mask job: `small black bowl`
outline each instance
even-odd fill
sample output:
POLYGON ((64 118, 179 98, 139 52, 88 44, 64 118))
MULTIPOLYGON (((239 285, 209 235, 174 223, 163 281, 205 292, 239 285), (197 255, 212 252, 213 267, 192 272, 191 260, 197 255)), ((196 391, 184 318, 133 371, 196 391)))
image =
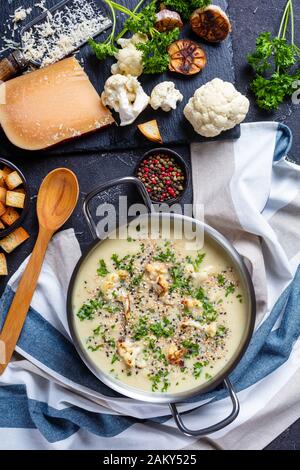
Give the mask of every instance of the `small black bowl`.
POLYGON ((153 199, 149 193, 150 200, 154 203, 161 204, 165 203, 169 205, 177 203, 182 199, 187 189, 189 183, 190 175, 189 167, 181 156, 176 152, 170 149, 166 148, 155 148, 146 152, 139 160, 136 166, 134 171, 134 175, 138 178, 137 174, 142 162, 154 156, 159 153, 160 153, 173 158, 176 162, 182 169, 184 173, 185 180, 183 184, 184 188, 180 194, 180 195, 175 198, 167 199, 163 202, 158 200, 153 199))
POLYGON ((1 239, 7 236, 20 226, 24 220, 24 219, 28 212, 30 200, 29 191, 28 185, 25 177, 18 167, 9 161, 0 157, 0 167, 5 166, 6 166, 12 169, 12 171, 17 171, 17 172, 21 178, 23 183, 23 187, 25 191, 25 200, 24 207, 20 213, 20 216, 16 222, 9 227, 6 228, 2 230, 0 230, 0 239, 1 239))

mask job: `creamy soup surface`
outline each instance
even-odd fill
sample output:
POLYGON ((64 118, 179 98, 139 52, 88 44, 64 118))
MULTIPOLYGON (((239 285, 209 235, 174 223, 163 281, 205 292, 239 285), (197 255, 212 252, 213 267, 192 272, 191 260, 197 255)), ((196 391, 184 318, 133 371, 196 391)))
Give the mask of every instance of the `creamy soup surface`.
POLYGON ((239 277, 234 271, 227 256, 211 241, 205 243, 201 250, 187 250, 185 241, 172 238, 168 240, 129 240, 107 240, 95 248, 79 271, 74 288, 73 308, 76 332, 90 359, 105 373, 134 388, 157 393, 177 393, 192 389, 210 381, 226 365, 238 348, 244 335, 247 322, 248 301, 245 297, 239 277))

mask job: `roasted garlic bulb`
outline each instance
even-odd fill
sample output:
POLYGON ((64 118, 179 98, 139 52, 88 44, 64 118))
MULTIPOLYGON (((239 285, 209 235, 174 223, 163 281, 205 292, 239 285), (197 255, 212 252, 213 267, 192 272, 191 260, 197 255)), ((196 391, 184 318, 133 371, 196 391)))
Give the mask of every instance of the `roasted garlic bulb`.
POLYGON ((183 23, 179 14, 176 12, 166 9, 162 9, 161 11, 156 14, 156 19, 155 28, 160 32, 164 32, 173 30, 176 28, 181 28, 183 27, 183 23))
POLYGON ((225 12, 219 7, 215 5, 211 5, 203 9, 197 9, 192 15, 190 20, 191 26, 194 32, 200 37, 205 40, 209 42, 216 43, 220 42, 226 39, 228 35, 232 30, 231 24, 229 19, 225 12))
POLYGON ((205 66, 207 61, 205 52, 202 50, 198 44, 190 40, 186 39, 182 39, 174 42, 169 46, 168 51, 170 57, 170 61, 169 66, 170 71, 176 72, 185 75, 193 75, 199 73, 205 66))

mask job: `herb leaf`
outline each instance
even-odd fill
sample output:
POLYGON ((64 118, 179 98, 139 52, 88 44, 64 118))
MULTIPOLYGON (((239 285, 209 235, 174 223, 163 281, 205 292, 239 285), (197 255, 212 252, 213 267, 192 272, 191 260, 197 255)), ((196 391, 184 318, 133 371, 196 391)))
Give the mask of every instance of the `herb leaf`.
POLYGON ((142 52, 142 58, 144 70, 143 70, 145 74, 152 74, 161 73, 165 72, 168 68, 169 63, 170 59, 167 50, 170 45, 179 38, 179 28, 175 28, 174 30, 167 32, 160 33, 156 31, 148 41, 144 43, 137 43, 136 48, 142 52))
POLYGON ((211 322, 215 321, 217 319, 218 315, 218 314, 212 303, 210 301, 205 292, 203 288, 202 287, 197 290, 195 294, 195 298, 200 301, 201 301, 204 313, 205 319, 211 322))
POLYGON ((102 259, 100 259, 99 262, 99 266, 97 270, 97 274, 102 277, 105 277, 109 272, 106 265, 105 261, 102 259))
POLYGON ((259 35, 256 41, 256 47, 254 52, 249 54, 247 58, 248 62, 255 72, 255 76, 251 84, 251 89, 255 95, 258 106, 268 111, 277 110, 286 98, 292 96, 295 90, 294 85, 300 77, 299 61, 300 55, 300 49, 294 44, 294 32, 295 28, 293 6, 293 0, 288 0, 283 14, 279 31, 278 36, 273 38, 270 32, 264 32, 259 35), (289 21, 291 24, 291 43, 286 38, 289 21))
POLYGON ((85 320, 89 320, 93 319, 96 312, 103 307, 104 303, 101 299, 91 299, 91 300, 82 305, 82 306, 77 313, 78 318, 82 321, 85 320))
POLYGON ((171 9, 176 11, 182 15, 183 19, 189 19, 191 15, 196 9, 200 8, 204 8, 211 4, 211 0, 164 0, 164 5, 165 5, 171 9))
POLYGON ((174 334, 174 329, 172 326, 168 326, 170 325, 170 321, 166 318, 164 318, 163 321, 154 323, 150 326, 150 330, 157 338, 166 337, 164 338, 172 337, 174 334))

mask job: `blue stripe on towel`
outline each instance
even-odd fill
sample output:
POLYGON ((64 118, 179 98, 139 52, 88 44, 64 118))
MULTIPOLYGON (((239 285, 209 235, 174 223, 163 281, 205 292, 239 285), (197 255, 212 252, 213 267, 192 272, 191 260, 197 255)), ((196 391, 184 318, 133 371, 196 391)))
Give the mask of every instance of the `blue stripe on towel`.
POLYGON ((26 387, 23 385, 9 385, 5 386, 0 386, 0 428, 26 428, 31 429, 36 427, 30 415, 28 404, 28 400, 26 391, 26 387))
POLYGON ((142 423, 146 420, 137 420, 133 418, 115 415, 103 414, 95 413, 84 410, 74 406, 59 410, 53 408, 44 403, 29 399, 28 403, 30 415, 36 426, 47 440, 53 443, 65 439, 81 429, 85 429, 94 434, 103 437, 108 438, 116 436, 123 432, 137 422, 142 423))
MULTIPOLYGON (((15 428, 38 429, 49 442, 56 442, 67 438, 76 432, 81 428, 86 429, 96 435, 103 437, 112 437, 119 434, 138 421, 129 417, 123 417, 115 415, 101 414, 86 411, 74 406, 59 410, 47 405, 47 404, 36 400, 28 399, 25 385, 0 386, 0 428, 15 428)), ((140 424, 146 421, 139 420, 140 424)))
POLYGON ((277 161, 288 154, 292 146, 293 138, 292 132, 291 132, 290 128, 285 125, 281 123, 278 123, 278 128, 277 132, 275 150, 274 157, 274 161, 277 161))

